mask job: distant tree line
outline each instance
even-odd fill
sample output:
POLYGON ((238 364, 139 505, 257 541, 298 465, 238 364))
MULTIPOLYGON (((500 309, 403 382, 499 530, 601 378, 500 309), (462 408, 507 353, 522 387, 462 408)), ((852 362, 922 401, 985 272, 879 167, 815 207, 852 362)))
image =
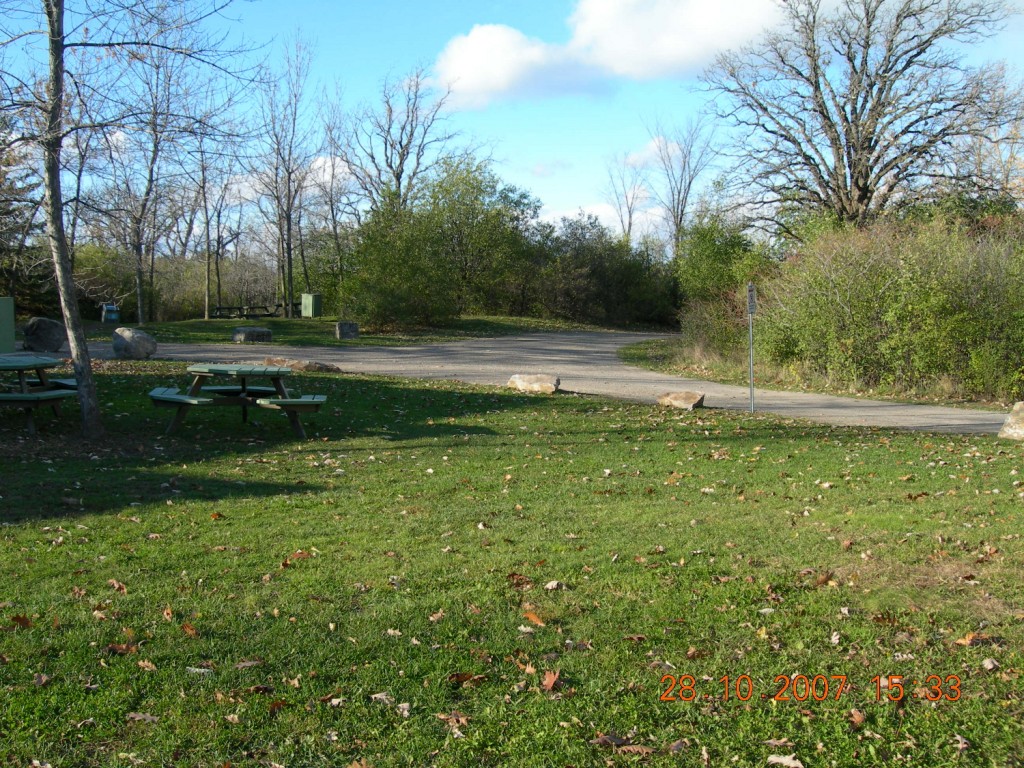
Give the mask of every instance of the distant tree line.
POLYGON ((895 349, 895 314, 862 339, 851 324, 827 326, 813 303, 841 283, 840 270, 867 258, 847 286, 858 308, 914 306, 959 317, 960 298, 929 304, 893 289, 927 283, 937 290, 1000 273, 994 264, 1013 264, 1020 246, 993 234, 1013 231, 1017 208, 1021 193, 1021 95, 1000 65, 968 66, 963 47, 989 37, 1015 10, 1003 0, 845 0, 837 6, 814 0, 785 2, 783 24, 752 45, 722 54, 704 75, 713 113, 654 123, 646 155, 619 155, 609 165, 607 193, 621 228, 615 232, 587 213, 550 222, 531 193, 502 182, 485 153, 450 127, 447 91, 434 89, 425 69, 383 80, 376 100, 354 107, 310 85, 312 49, 299 38, 288 43, 279 67, 245 65, 252 57, 210 24, 227 4, 218 0, 173 0, 151 8, 140 1, 0 0, 5 26, 0 52, 0 278, 22 311, 63 313, 83 396, 83 423, 99 431, 81 320, 112 299, 135 322, 211 315, 217 305, 279 304, 290 314, 300 293, 321 293, 326 311, 381 327, 432 324, 466 313, 538 315, 609 324, 672 324, 699 343, 728 350, 742 338, 741 287, 750 279, 763 285, 774 357, 863 380, 943 375, 936 360, 957 360, 990 390, 1010 391, 1022 367, 1007 326, 971 304, 974 320, 988 324, 978 335, 957 331, 962 349, 937 352, 927 366, 919 353, 892 351, 885 365, 860 359, 858 350, 895 349), (885 232, 921 259, 886 262, 869 232, 885 232), (957 252, 934 257, 940 217, 957 252), (825 259, 819 247, 842 255, 825 259))

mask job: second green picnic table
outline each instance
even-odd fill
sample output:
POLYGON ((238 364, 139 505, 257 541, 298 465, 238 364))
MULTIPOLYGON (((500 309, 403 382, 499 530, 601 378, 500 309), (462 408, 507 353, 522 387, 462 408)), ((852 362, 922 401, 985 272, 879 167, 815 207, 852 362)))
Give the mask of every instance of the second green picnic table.
POLYGON ((317 411, 326 400, 324 395, 307 395, 291 397, 282 379, 292 373, 289 367, 236 364, 194 364, 186 369, 194 378, 187 391, 182 393, 172 388, 158 388, 150 391, 150 397, 156 406, 177 408, 176 413, 167 430, 170 435, 180 426, 191 407, 201 407, 211 405, 241 407, 243 422, 247 420, 250 406, 284 411, 296 435, 302 438, 306 437, 298 413, 317 411), (264 385, 252 386, 251 379, 269 379, 270 386, 264 385), (235 380, 228 384, 212 384, 217 377, 235 380))

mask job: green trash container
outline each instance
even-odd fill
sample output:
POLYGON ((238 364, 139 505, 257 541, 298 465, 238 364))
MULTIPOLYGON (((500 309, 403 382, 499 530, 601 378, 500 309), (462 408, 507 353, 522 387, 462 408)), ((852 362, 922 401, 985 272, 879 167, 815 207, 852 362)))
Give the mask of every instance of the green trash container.
POLYGON ((0 297, 0 354, 15 352, 15 323, 14 300, 12 297, 0 297))
POLYGON ((301 298, 301 316, 304 318, 315 318, 322 316, 322 299, 321 294, 315 293, 310 294, 304 293, 301 298))

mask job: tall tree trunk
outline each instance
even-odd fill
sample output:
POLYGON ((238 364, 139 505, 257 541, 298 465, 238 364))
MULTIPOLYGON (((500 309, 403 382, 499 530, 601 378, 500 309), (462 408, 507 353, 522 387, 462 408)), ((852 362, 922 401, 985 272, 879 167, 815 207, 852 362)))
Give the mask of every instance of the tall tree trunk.
POLYGON ((49 65, 47 91, 47 125, 42 144, 44 168, 45 200, 47 233, 54 264, 55 275, 67 332, 80 403, 83 436, 92 439, 102 436, 103 429, 84 328, 81 319, 72 272, 71 256, 64 227, 62 190, 60 184, 60 158, 63 140, 64 78, 64 0, 43 0, 49 27, 49 65))

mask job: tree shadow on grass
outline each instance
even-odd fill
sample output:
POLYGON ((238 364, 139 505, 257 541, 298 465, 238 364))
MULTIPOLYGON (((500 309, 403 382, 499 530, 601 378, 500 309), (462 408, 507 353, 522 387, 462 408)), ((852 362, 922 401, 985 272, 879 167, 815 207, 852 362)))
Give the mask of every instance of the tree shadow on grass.
POLYGON ((65 472, 59 477, 37 473, 28 474, 19 481, 6 483, 0 505, 0 523, 11 524, 52 519, 72 519, 89 515, 115 513, 129 521, 137 509, 149 512, 162 507, 181 509, 191 502, 223 502, 237 499, 240 504, 266 504, 275 498, 296 493, 317 493, 325 490, 324 486, 306 483, 280 482, 269 479, 243 481, 218 477, 177 474, 170 467, 154 467, 146 461, 148 466, 121 466, 109 472, 95 472, 106 467, 74 466, 65 465, 65 472))

